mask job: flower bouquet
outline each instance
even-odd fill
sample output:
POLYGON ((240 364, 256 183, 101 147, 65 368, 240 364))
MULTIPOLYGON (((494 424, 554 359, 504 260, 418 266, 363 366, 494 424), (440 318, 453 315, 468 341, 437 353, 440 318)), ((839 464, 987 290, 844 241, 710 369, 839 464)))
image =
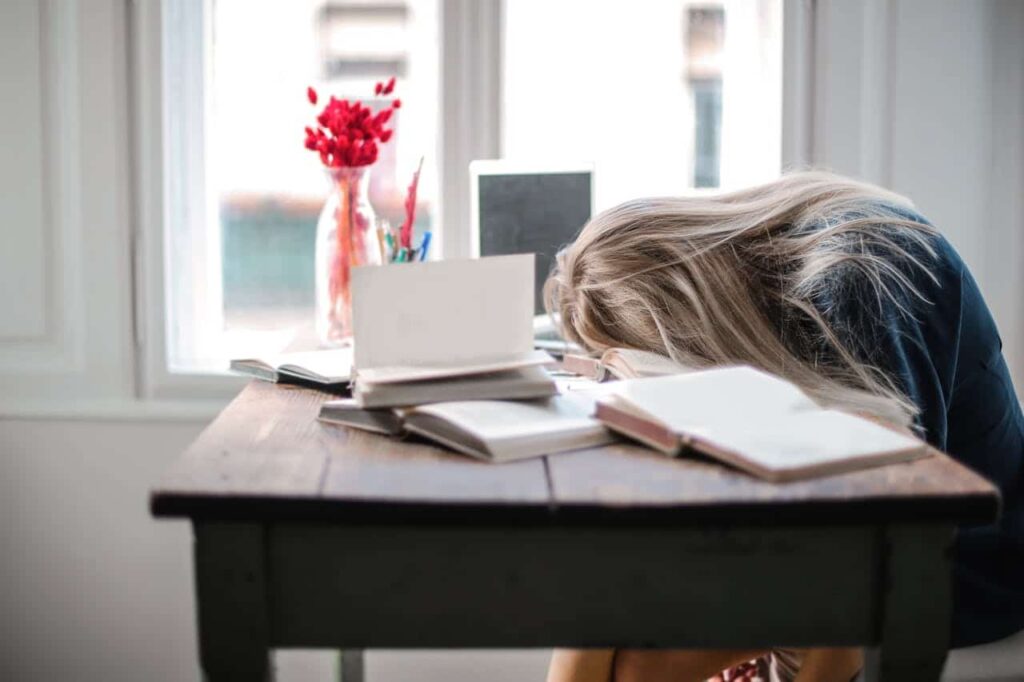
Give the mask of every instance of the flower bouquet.
MULTIPOLYGON (((331 192, 318 221, 316 244, 316 329, 321 342, 331 346, 346 343, 351 337, 351 271, 353 267, 424 258, 429 241, 429 233, 424 236, 424 244, 414 252, 412 248, 412 227, 415 216, 416 189, 420 172, 416 171, 405 202, 406 219, 396 235, 379 224, 369 200, 369 171, 378 158, 381 145, 388 143, 395 131, 388 126, 402 101, 395 97, 384 107, 376 111, 360 102, 332 97, 316 117, 316 127, 305 127, 305 147, 318 154, 330 182, 331 192)), ((374 94, 379 97, 392 96, 396 79, 376 83, 374 94)), ((315 107, 318 102, 318 93, 311 86, 307 91, 308 101, 315 107)))

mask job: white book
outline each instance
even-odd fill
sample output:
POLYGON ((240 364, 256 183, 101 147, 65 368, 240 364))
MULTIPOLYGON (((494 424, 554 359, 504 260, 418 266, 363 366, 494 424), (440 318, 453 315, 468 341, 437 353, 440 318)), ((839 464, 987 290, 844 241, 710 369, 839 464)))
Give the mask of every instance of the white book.
POLYGON ((459 452, 490 461, 501 462, 602 445, 614 441, 614 435, 592 416, 594 399, 580 393, 527 401, 486 400, 458 401, 384 410, 360 408, 355 400, 337 400, 324 403, 318 416, 321 420, 383 434, 398 435, 406 431, 417 434, 459 452))
POLYGON ((406 381, 366 382, 360 377, 353 390, 353 397, 361 407, 372 408, 417 405, 457 400, 522 399, 546 397, 557 394, 557 384, 542 367, 528 366, 500 371, 466 374, 458 373, 440 378, 406 381))
POLYGON ((629 379, 686 373, 693 370, 667 357, 653 352, 624 348, 609 348, 598 357, 575 354, 566 354, 562 361, 562 368, 566 371, 584 376, 600 382, 611 380, 629 379))
POLYGON ((533 350, 533 258, 532 254, 476 259, 404 264, 394 267, 361 267, 353 270, 353 325, 355 340, 353 397, 361 407, 385 407, 468 399, 541 398, 558 392, 554 382, 541 367, 555 362, 548 353, 533 350))
POLYGON ((233 371, 267 381, 278 383, 293 383, 313 385, 328 388, 348 387, 352 375, 353 351, 351 347, 335 349, 287 353, 260 358, 235 359, 231 361, 230 367, 233 371))
POLYGON ((607 427, 673 456, 687 447, 768 480, 784 481, 817 476, 918 458, 928 454, 927 445, 910 435, 847 412, 823 408, 792 383, 750 367, 741 366, 697 371, 679 375, 622 381, 597 399, 596 415, 607 427))

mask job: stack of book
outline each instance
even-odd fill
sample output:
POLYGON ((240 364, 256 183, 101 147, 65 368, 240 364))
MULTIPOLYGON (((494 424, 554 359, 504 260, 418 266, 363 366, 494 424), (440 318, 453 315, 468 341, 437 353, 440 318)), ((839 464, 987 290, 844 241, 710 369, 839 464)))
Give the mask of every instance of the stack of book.
POLYGON ((593 417, 594 401, 581 394, 562 396, 546 367, 555 364, 552 356, 533 347, 533 258, 532 254, 430 263, 412 263, 392 268, 365 267, 353 270, 353 312, 354 346, 346 351, 326 351, 320 356, 283 356, 264 362, 250 360, 233 362, 234 369, 269 380, 321 383, 324 388, 343 380, 351 389, 351 398, 325 402, 319 416, 324 421, 393 436, 413 433, 463 453, 495 461, 505 461, 609 443, 615 436, 593 417))

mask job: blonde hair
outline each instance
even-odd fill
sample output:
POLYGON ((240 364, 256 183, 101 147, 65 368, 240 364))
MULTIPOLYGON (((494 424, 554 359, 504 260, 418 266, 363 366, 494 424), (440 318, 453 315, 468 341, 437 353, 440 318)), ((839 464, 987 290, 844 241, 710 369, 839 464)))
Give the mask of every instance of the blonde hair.
POLYGON ((936 255, 930 239, 935 229, 915 218, 909 200, 877 187, 822 172, 799 172, 761 186, 716 196, 640 199, 624 203, 590 219, 576 240, 561 251, 544 289, 548 312, 555 313, 565 337, 596 353, 615 346, 659 352, 693 368, 746 363, 792 380, 823 404, 852 410, 908 426, 918 411, 890 376, 865 360, 865 348, 857 349, 857 330, 839 329, 829 321, 829 305, 859 282, 873 294, 876 315, 909 314, 908 300, 921 295, 911 278, 915 267, 928 274, 924 259, 936 255))

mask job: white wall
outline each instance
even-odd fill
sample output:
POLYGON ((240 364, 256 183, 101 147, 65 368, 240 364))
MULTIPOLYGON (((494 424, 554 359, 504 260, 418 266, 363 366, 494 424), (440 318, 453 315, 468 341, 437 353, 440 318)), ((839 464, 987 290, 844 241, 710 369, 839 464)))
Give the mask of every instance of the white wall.
MULTIPOLYGON (((186 682, 200 679, 196 646, 191 557, 191 533, 187 522, 153 520, 148 513, 148 489, 202 428, 198 423, 0 420, 0 678, 12 682, 53 682, 64 679, 85 682, 186 682)), ((507 682, 543 679, 549 653, 545 651, 487 651, 429 652, 373 651, 366 656, 367 677, 374 682, 454 682, 462 679, 507 682)), ((332 679, 336 664, 334 653, 300 652, 278 655, 279 682, 323 682, 332 679)))
POLYGON ((1020 392, 1024 386, 1024 304, 1019 295, 1024 289, 1024 44, 1024 4, 1015 0, 863 0, 818 0, 809 161, 881 184, 909 196, 955 245, 975 275, 999 325, 1008 362, 1020 392))
POLYGON ((0 520, 0 678, 13 681, 104 680, 185 680, 197 678, 189 531, 185 522, 154 522, 148 514, 147 488, 201 429, 198 424, 32 421, 0 421, 0 520))

